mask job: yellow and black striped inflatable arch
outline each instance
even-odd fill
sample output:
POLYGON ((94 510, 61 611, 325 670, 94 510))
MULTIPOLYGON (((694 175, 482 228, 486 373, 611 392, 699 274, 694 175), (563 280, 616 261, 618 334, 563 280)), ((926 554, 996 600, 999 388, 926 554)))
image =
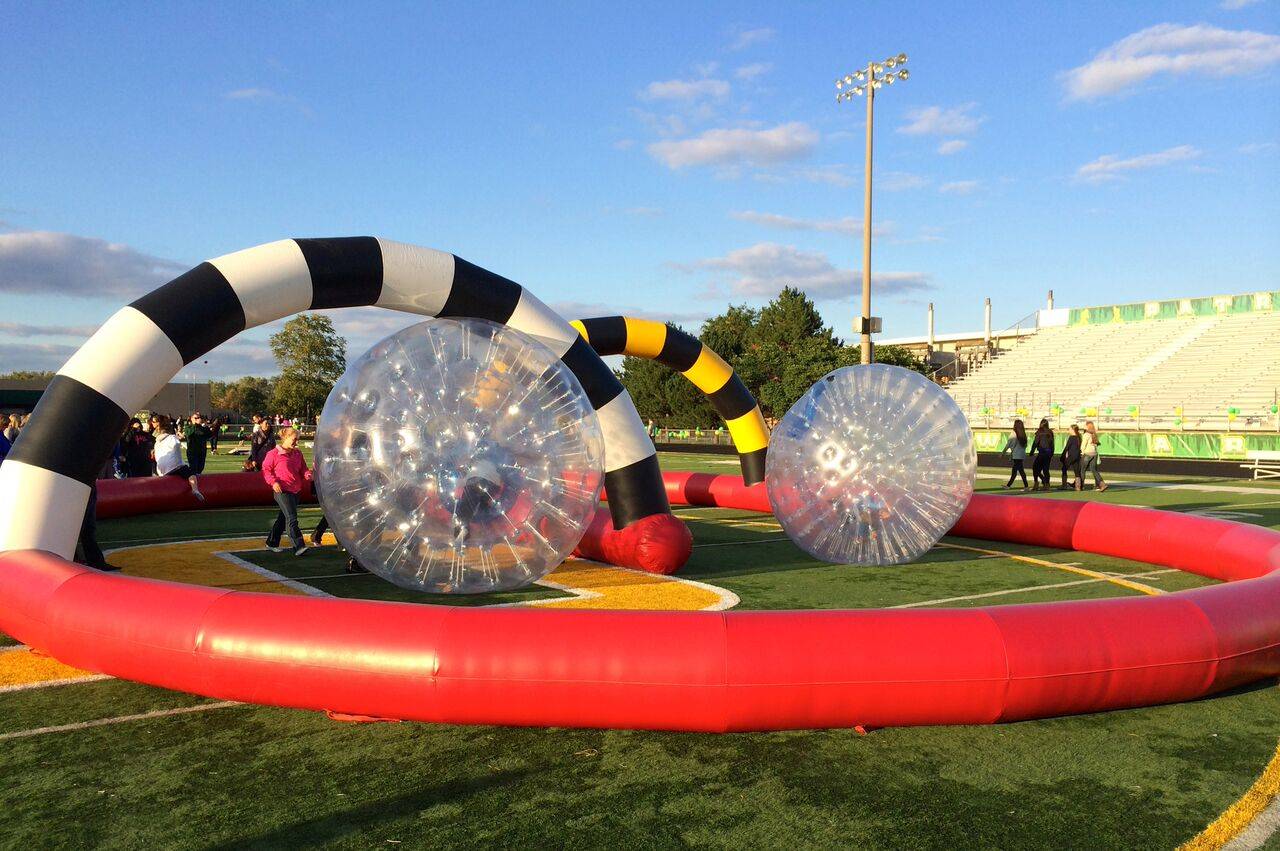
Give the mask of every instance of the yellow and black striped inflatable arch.
POLYGON ((574 320, 570 323, 599 355, 626 355, 655 360, 679 372, 705 394, 713 407, 724 420, 739 456, 744 481, 748 486, 763 481, 768 441, 768 430, 758 404, 743 382, 723 359, 695 337, 660 322, 621 316, 574 320))

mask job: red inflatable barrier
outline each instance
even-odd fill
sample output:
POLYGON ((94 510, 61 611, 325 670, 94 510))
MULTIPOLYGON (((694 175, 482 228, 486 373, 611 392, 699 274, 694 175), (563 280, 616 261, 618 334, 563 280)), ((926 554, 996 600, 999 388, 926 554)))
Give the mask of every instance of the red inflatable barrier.
MULTIPOLYGON (((156 477, 99 481, 98 486, 97 518, 108 519, 175 511, 262 505, 274 506, 272 492, 258 472, 200 475, 198 482, 206 501, 200 502, 191 491, 185 479, 177 477, 156 477)), ((692 537, 686 525, 673 515, 662 513, 643 518, 620 530, 614 529, 611 513, 603 506, 596 514, 575 551, 577 555, 614 565, 667 575, 673 574, 686 564, 691 552, 692 537)), ((308 482, 301 501, 316 502, 311 486, 308 482)))
MULTIPOLYGON (((369 716, 441 722, 719 731, 997 722, 1189 700, 1280 672, 1280 533, 1252 526, 1158 511, 1027 498, 977 495, 955 528, 957 535, 1114 554, 1230 581, 1226 584, 1160 596, 961 609, 752 612, 645 612, 462 608, 273 595, 197 587, 94 572, 42 551, 0 553, 0 629, 69 665, 213 697, 369 716)), ((685 473, 665 477, 672 502, 764 510, 763 489, 730 477, 685 473)))

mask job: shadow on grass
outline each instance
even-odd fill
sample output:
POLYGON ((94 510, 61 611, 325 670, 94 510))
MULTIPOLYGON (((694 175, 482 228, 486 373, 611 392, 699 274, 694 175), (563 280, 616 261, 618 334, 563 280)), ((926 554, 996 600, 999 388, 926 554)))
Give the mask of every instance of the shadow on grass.
POLYGON ((395 830, 391 825, 398 820, 413 817, 434 806, 459 802, 517 784, 538 773, 536 769, 529 768, 502 772, 489 777, 447 782, 388 799, 379 799, 348 809, 290 823, 258 835, 239 837, 209 847, 223 851, 247 848, 274 849, 284 847, 317 846, 360 834, 376 826, 385 831, 395 830))

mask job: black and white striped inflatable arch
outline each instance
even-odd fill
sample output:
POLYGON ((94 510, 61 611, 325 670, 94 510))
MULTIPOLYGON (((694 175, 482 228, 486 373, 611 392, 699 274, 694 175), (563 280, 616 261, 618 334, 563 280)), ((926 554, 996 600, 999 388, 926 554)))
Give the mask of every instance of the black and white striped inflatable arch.
POLYGON ((598 416, 605 442, 605 481, 614 527, 620 529, 643 517, 670 511, 654 448, 630 398, 612 372, 573 327, 520 285, 448 253, 371 237, 281 240, 218 257, 203 263, 118 311, 73 355, 52 380, 0 470, 0 550, 38 549, 71 559, 92 483, 130 418, 184 367, 240 332, 306 310, 371 305, 425 316, 479 318, 505 324, 541 339, 578 378, 598 416))

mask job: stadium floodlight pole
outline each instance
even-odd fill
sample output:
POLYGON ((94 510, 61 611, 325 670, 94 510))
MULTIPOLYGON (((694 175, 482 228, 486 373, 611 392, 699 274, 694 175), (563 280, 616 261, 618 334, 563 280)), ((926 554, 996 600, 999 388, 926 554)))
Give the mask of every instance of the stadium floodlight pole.
POLYGON ((905 66, 908 55, 901 53, 879 62, 869 62, 866 67, 836 80, 837 104, 866 94, 866 132, 863 243, 863 267, 861 321, 858 329, 861 339, 861 364, 872 363, 872 344, 873 318, 871 314, 871 268, 873 127, 875 91, 898 80, 906 81, 910 75, 905 66))

